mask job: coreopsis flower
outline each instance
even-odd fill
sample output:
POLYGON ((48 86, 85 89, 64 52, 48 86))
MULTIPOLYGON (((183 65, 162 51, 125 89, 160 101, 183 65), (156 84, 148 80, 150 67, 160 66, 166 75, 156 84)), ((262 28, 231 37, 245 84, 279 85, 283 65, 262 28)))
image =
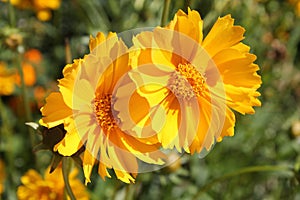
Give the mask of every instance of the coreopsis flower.
POLYGON ((11 69, 7 68, 5 63, 4 62, 0 62, 0 96, 3 95, 11 95, 13 92, 15 87, 16 81, 16 71, 11 69))
POLYGON ((118 120, 112 108, 114 102, 113 91, 115 86, 118 81, 126 72, 130 70, 128 49, 124 43, 119 39, 115 33, 109 33, 106 37, 103 33, 99 33, 96 38, 91 37, 90 44, 90 53, 82 59, 76 59, 73 64, 67 64, 63 71, 64 78, 59 80, 59 92, 52 92, 46 100, 46 104, 41 110, 43 117, 40 121, 41 124, 50 128, 63 123, 66 131, 66 135, 61 142, 54 146, 54 151, 58 151, 61 155, 68 156, 72 155, 84 145, 85 149, 83 156, 83 169, 87 183, 89 182, 92 169, 95 164, 99 161, 98 172, 103 179, 110 176, 106 168, 113 169, 118 179, 127 183, 134 182, 134 179, 139 169, 138 162, 142 162, 154 164, 162 164, 161 153, 158 151, 159 145, 155 139, 150 141, 143 138, 138 138, 124 132, 118 126, 118 120))
MULTIPOLYGON (((61 167, 49 174, 49 169, 46 170, 43 177, 36 171, 32 169, 28 170, 21 178, 22 185, 18 187, 17 194, 19 200, 35 199, 52 200, 61 200, 65 199, 64 196, 64 192, 65 184, 63 178, 62 171, 61 167)), ((69 175, 69 182, 73 192, 76 199, 87 200, 89 199, 89 194, 84 186, 81 181, 77 178, 78 172, 77 168, 73 168, 73 169, 69 175)))
MULTIPOLYGON (((132 40, 136 49, 137 58, 133 69, 129 74, 133 83, 128 83, 129 90, 137 90, 138 95, 146 99, 151 108, 149 120, 152 124, 147 134, 153 132, 157 133, 158 140, 164 148, 171 149, 175 148, 180 152, 184 150, 191 153, 210 150, 216 140, 220 142, 224 136, 234 136, 235 116, 233 110, 243 114, 251 114, 255 112, 252 106, 260 106, 261 102, 256 98, 261 95, 257 90, 261 84, 261 78, 257 73, 259 66, 253 63, 256 59, 255 55, 249 53, 250 48, 241 42, 244 38, 244 28, 234 25, 234 19, 229 15, 218 19, 204 39, 203 32, 203 22, 198 12, 189 9, 187 14, 181 10, 177 12, 173 20, 165 27, 157 27, 152 31, 142 32, 132 40)), ((133 127, 130 121, 126 119, 135 114, 136 109, 131 109, 127 112, 119 112, 118 117, 123 121, 122 128, 133 127)), ((116 97, 122 99, 118 102, 124 102, 126 98, 126 91, 121 90, 116 92, 116 97)), ((136 129, 135 134, 145 134, 143 129, 136 129)), ((122 104, 115 104, 116 111, 121 110, 122 104)), ((143 124, 137 124, 139 128, 143 124)))

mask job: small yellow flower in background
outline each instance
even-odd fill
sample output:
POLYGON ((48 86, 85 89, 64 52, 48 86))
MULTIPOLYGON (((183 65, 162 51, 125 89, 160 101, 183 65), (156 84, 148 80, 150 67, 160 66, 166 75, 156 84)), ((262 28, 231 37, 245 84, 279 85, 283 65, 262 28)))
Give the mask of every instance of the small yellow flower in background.
POLYGON ((4 62, 0 62, 0 95, 11 95, 14 91, 15 86, 16 82, 16 72, 15 70, 11 70, 7 68, 5 63, 4 62))
MULTIPOLYGON (((22 185, 18 187, 17 194, 19 200, 35 199, 52 200, 64 200, 64 183, 61 169, 60 167, 50 174, 48 168, 45 173, 43 178, 36 170, 31 169, 25 173, 21 178, 22 185)), ((86 190, 86 188, 79 179, 75 178, 78 174, 77 168, 74 168, 69 175, 69 179, 70 185, 74 193, 75 199, 85 200, 89 200, 89 194, 86 190)))
POLYGON ((1 159, 0 162, 0 196, 1 198, 1 194, 4 192, 4 182, 6 175, 5 170, 5 166, 3 161, 1 159))
POLYGON ((50 20, 52 16, 51 11, 47 10, 49 9, 44 9, 42 10, 38 10, 37 13, 37 18, 41 21, 46 21, 50 20))
POLYGON ((63 140, 54 146, 54 151, 58 151, 61 155, 68 156, 72 155, 84 145, 85 149, 83 156, 83 170, 86 178, 86 182, 90 182, 90 177, 93 166, 99 162, 98 173, 103 179, 110 176, 106 168, 113 169, 118 179, 127 183, 134 182, 136 176, 139 171, 138 161, 153 164, 164 164, 160 158, 164 155, 158 150, 160 146, 154 138, 152 141, 141 138, 136 138, 122 131, 119 127, 111 106, 115 102, 112 94, 115 86, 119 79, 130 70, 128 49, 124 43, 119 39, 115 33, 109 33, 106 37, 103 33, 99 33, 96 38, 91 37, 90 44, 90 49, 91 53, 87 55, 82 59, 74 60, 74 63, 66 65, 63 71, 64 78, 60 79, 58 84, 60 91, 51 93, 46 100, 46 104, 41 110, 43 117, 40 121, 41 124, 49 128, 56 126, 63 123, 67 132, 63 140))
MULTIPOLYGON (((243 114, 254 114, 253 106, 261 106, 260 101, 256 98, 261 95, 257 90, 261 84, 261 79, 257 72, 260 68, 253 63, 256 59, 255 55, 249 53, 250 48, 241 42, 244 38, 244 28, 234 25, 234 21, 229 14, 218 19, 204 39, 202 27, 203 22, 198 12, 189 9, 187 14, 179 10, 170 24, 163 28, 159 27, 150 32, 142 32, 133 39, 136 50, 137 58, 135 62, 136 71, 130 72, 131 79, 135 82, 138 94, 146 99, 153 109, 151 117, 152 124, 152 130, 157 132, 159 141, 164 148, 171 149, 176 148, 180 153, 182 148, 187 152, 194 153, 199 153, 203 150, 210 150, 215 141, 220 142, 224 136, 234 136, 235 116, 232 109, 243 114)), ((115 109, 119 112, 118 117, 125 123, 124 127, 129 127, 128 115, 135 115, 136 109, 130 109, 129 114, 121 111, 122 104, 116 104, 115 109)), ((116 98, 124 98, 126 91, 117 93, 116 98)))
POLYGON ((61 0, 51 0, 47 1, 41 0, 10 0, 11 4, 19 8, 24 9, 30 9, 34 10, 37 14, 37 18, 42 21, 46 21, 51 19, 52 16, 51 11, 51 10, 55 10, 59 8, 61 3, 61 0))

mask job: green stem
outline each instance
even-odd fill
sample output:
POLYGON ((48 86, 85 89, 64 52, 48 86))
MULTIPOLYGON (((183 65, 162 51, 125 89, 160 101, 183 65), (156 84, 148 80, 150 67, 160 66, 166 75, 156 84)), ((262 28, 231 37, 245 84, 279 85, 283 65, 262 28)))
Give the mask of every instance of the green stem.
POLYGON ((8 3, 8 10, 9 20, 11 27, 15 27, 16 25, 16 21, 14 9, 13 5, 11 4, 11 0, 10 0, 6 3, 8 3))
POLYGON ((266 165, 262 166, 254 166, 243 168, 233 172, 228 173, 220 177, 215 179, 209 183, 203 186, 197 193, 194 197, 194 199, 198 199, 201 194, 208 191, 211 187, 217 183, 221 182, 229 178, 244 174, 256 172, 271 171, 287 171, 292 172, 292 170, 290 167, 286 166, 279 166, 266 165))
MULTIPOLYGON (((30 108, 29 100, 27 92, 27 89, 25 84, 24 75, 22 67, 22 54, 18 53, 18 58, 17 65, 16 63, 19 72, 21 84, 21 92, 23 103, 24 110, 25 114, 25 122, 31 122, 32 120, 32 114, 30 108)), ((27 127, 28 129, 30 139, 32 147, 36 144, 36 139, 34 131, 31 127, 27 127)))
POLYGON ((125 200, 133 200, 134 198, 134 193, 135 185, 129 184, 127 185, 126 186, 126 191, 125 200))
MULTIPOLYGON (((4 148, 5 156, 7 160, 7 167, 6 165, 7 173, 7 177, 10 183, 12 183, 12 188, 16 188, 18 183, 17 183, 15 178, 14 177, 15 171, 16 173, 15 165, 15 161, 14 144, 14 140, 12 132, 12 127, 8 114, 8 110, 5 106, 2 100, 1 95, 0 98, 0 121, 1 119, 0 134, 1 142, 0 146, 4 145, 4 148)), ((9 193, 8 193, 10 195, 14 195, 9 193)))
POLYGON ((20 76, 21 86, 21 90, 24 104, 25 118, 26 121, 29 122, 32 120, 31 112, 30 110, 28 96, 26 91, 26 87, 24 77, 24 73, 22 67, 22 54, 18 54, 18 61, 17 65, 20 76))
POLYGON ((70 185, 69 180, 69 173, 71 166, 71 158, 69 157, 63 157, 62 160, 62 170, 63 178, 65 185, 65 189, 67 194, 70 198, 72 200, 76 200, 75 196, 70 185))
POLYGON ((161 26, 165 26, 167 24, 169 12, 170 4, 171 0, 166 0, 164 1, 164 5, 161 21, 161 26))

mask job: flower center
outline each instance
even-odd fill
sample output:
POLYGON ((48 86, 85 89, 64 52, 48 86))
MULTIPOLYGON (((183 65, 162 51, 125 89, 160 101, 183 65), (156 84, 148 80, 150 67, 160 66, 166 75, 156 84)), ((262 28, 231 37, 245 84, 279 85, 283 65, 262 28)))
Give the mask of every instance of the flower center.
POLYGON ((96 96, 96 97, 94 101, 94 107, 98 123, 104 131, 108 131, 117 126, 117 124, 112 113, 111 106, 112 99, 112 95, 111 94, 107 94, 103 96, 96 96))
POLYGON ((178 98, 182 98, 188 100, 189 100, 195 97, 199 97, 203 92, 205 88, 205 78, 193 65, 189 64, 179 64, 176 68, 176 72, 173 72, 169 81, 168 85, 171 90, 175 95, 178 98))

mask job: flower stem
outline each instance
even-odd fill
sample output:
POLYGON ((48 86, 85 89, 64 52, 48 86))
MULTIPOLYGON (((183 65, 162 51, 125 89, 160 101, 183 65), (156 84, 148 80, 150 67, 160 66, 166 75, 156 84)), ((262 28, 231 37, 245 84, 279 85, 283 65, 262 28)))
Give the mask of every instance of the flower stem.
POLYGON ((8 3, 8 10, 9 20, 11 27, 15 27, 16 25, 16 21, 14 9, 12 3, 11 5, 11 0, 9 0, 8 3))
POLYGON ((126 185, 126 189, 125 193, 126 191, 125 200, 133 200, 134 199, 134 195, 135 185, 131 184, 127 184, 129 185, 126 185))
POLYGON ((221 182, 229 178, 244 174, 256 172, 271 171, 282 171, 293 172, 293 171, 290 167, 286 166, 278 166, 268 165, 264 165, 262 166, 254 166, 243 168, 233 172, 228 173, 220 177, 215 179, 209 183, 203 186, 197 193, 194 197, 194 199, 198 199, 201 194, 207 192, 211 187, 217 183, 221 182))
POLYGON ((170 4, 171 0, 165 0, 164 3, 163 11, 161 21, 161 26, 165 26, 167 24, 169 13, 170 4))
MULTIPOLYGON (((25 114, 25 122, 31 122, 32 120, 32 114, 30 108, 29 100, 28 98, 27 91, 24 79, 24 75, 22 67, 22 54, 17 52, 18 56, 17 64, 16 64, 20 75, 21 87, 21 93, 23 101, 23 105, 25 114)), ((36 139, 35 134, 33 129, 27 126, 31 143, 31 144, 33 147, 36 143, 36 139)))
MULTIPOLYGON (((16 188, 18 183, 17 183, 13 176, 16 172, 14 160, 15 162, 15 159, 14 146, 15 146, 14 142, 12 126, 10 119, 9 120, 8 110, 5 106, 3 101, 2 100, 1 95, 0 98, 0 137, 1 139, 0 146, 4 145, 5 158, 6 156, 7 164, 6 168, 7 170, 7 177, 10 182, 12 183, 11 187, 16 188)), ((14 195, 12 194, 11 194, 8 190, 8 195, 14 195)), ((1 196, 0 194, 0 198, 1 200, 1 196)))
POLYGON ((63 157, 62 160, 62 170, 63 178, 65 185, 65 189, 67 194, 70 198, 72 200, 76 200, 75 196, 71 188, 69 181, 69 174, 71 162, 70 157, 63 157))

